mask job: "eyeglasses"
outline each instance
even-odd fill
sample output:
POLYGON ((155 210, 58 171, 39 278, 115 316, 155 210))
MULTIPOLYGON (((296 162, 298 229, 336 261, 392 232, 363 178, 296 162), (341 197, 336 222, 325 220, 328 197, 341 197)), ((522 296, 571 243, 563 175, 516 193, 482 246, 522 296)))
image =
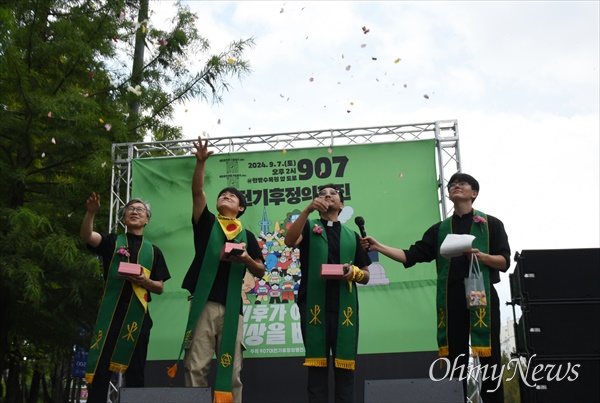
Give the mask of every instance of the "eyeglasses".
POLYGON ((146 208, 140 207, 128 206, 125 210, 128 212, 134 212, 134 211, 139 214, 147 212, 146 208))
POLYGON ((331 189, 328 191, 324 189, 318 192, 318 196, 320 197, 324 197, 328 195, 333 196, 338 195, 338 197, 340 193, 339 191, 335 189, 331 189))
POLYGON ((471 184, 467 183, 469 182, 463 181, 459 181, 461 182, 457 182, 449 183, 447 186, 448 190, 452 190, 452 189, 457 186, 464 187, 465 187, 471 184))

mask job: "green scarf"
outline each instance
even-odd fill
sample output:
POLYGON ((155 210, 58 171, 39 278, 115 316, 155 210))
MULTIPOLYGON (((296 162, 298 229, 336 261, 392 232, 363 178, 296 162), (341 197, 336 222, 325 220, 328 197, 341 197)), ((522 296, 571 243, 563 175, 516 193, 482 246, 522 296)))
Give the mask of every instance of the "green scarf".
MULTIPOLYGON (((441 222, 438 235, 438 247, 437 270, 438 274, 437 289, 437 335, 440 357, 449 356, 447 328, 448 319, 447 302, 447 295, 450 261, 439 254, 440 247, 446 236, 452 233, 452 216, 441 222)), ((491 303, 489 267, 479 261, 484 280, 485 289, 488 306, 470 310, 470 327, 472 356, 491 357, 491 303)), ((487 216, 483 213, 474 209, 474 216, 479 215, 485 219, 485 223, 472 223, 470 232, 475 238, 472 246, 484 253, 489 253, 489 232, 487 216)))
MULTIPOLYGON (((232 401, 232 372, 234 360, 241 302, 240 291, 245 271, 244 265, 231 262, 226 303, 225 320, 222 335, 222 340, 220 348, 220 357, 217 357, 218 364, 215 391, 215 401, 232 401)), ((226 236, 218 218, 213 225, 197 280, 196 289, 190 310, 184 338, 178 359, 179 362, 184 349, 192 343, 192 334, 207 300, 216 276, 220 261, 220 252, 226 241, 226 236)), ((247 242, 246 231, 242 230, 233 240, 238 243, 247 242)), ((169 376, 174 378, 177 368, 177 363, 169 371, 169 376)))
MULTIPOLYGON (((327 367, 327 355, 325 339, 326 331, 325 321, 326 281, 320 277, 321 264, 328 262, 328 242, 325 229, 321 233, 311 232, 309 242, 309 256, 308 269, 310 273, 307 286, 306 338, 305 342, 306 353, 304 366, 327 367)), ((357 339, 358 313, 357 287, 354 282, 348 282, 348 286, 340 284, 338 329, 335 367, 354 370, 355 366, 357 339)), ((340 261, 348 263, 354 259, 356 248, 356 240, 354 232, 341 224, 340 243, 340 261)), ((317 226, 322 227, 321 219, 309 220, 311 230, 317 226)))
MULTIPOLYGON (((129 261, 129 258, 116 253, 121 246, 127 247, 127 238, 124 233, 117 237, 105 287, 104 294, 93 334, 92 344, 90 348, 86 368, 86 382, 92 383, 97 367, 116 308, 126 280, 118 276, 118 268, 121 261, 129 261)), ((138 339, 146 311, 146 307, 140 300, 137 294, 133 291, 128 310, 120 331, 118 340, 112 355, 109 367, 109 371, 124 373, 127 369, 138 339)), ((137 262, 145 268, 147 273, 152 269, 154 256, 152 244, 143 238, 137 258, 137 262)))

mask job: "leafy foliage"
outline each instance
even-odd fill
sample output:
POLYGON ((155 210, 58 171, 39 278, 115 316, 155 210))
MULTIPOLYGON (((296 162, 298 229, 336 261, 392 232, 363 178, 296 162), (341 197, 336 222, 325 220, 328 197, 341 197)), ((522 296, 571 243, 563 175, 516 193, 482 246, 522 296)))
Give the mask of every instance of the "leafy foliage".
MULTIPOLYGON (((248 62, 243 59, 244 50, 253 45, 252 39, 234 41, 221 53, 211 56, 209 42, 195 28, 196 16, 180 4, 169 29, 154 29, 147 0, 3 0, 0 4, 0 209, 0 373, 10 366, 10 371, 35 371, 46 375, 57 372, 55 367, 71 357, 74 344, 88 345, 86 331, 93 327, 103 285, 99 262, 86 251, 78 236, 86 198, 93 191, 107 195, 110 189, 112 143, 139 142, 145 139, 170 140, 182 138, 181 128, 172 124, 174 105, 192 99, 219 102, 230 85, 226 79, 241 78, 250 72, 248 62), (27 355, 29 368, 21 364, 27 355), (191 61, 203 66, 196 69, 191 61)), ((97 230, 106 231, 107 211, 97 214, 97 230)), ((64 383, 64 379, 55 379, 56 385, 64 383)))

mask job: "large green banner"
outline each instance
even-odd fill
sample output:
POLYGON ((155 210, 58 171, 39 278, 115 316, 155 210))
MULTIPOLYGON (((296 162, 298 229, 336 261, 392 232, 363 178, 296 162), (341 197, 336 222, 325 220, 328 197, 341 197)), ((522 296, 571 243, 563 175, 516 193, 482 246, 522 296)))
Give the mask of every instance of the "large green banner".
MULTIPOLYGON (((215 214, 218 191, 228 186, 234 186, 246 194, 249 206, 242 218, 243 225, 255 234, 262 249, 266 264, 265 277, 258 280, 247 274, 239 293, 243 300, 245 357, 275 357, 304 355, 298 310, 295 300, 302 273, 298 250, 285 247, 284 240, 287 228, 315 196, 319 185, 334 183, 343 191, 345 205, 339 220, 358 232, 354 220, 358 215, 364 217, 366 232, 382 242, 396 247, 405 248, 421 237, 427 228, 440 219, 435 162, 435 140, 416 141, 288 150, 215 154, 207 160, 205 188, 209 209, 215 214)), ((173 278, 165 284, 165 293, 154 297, 150 309, 154 321, 148 360, 169 360, 177 357, 184 333, 189 306, 187 290, 181 289, 182 280, 192 261, 194 252, 191 218, 192 212, 191 179, 195 164, 195 156, 171 158, 137 159, 133 161, 132 195, 150 202, 153 215, 146 231, 147 238, 162 249, 173 278)), ((418 265, 410 270, 387 258, 371 252, 371 282, 359 288, 360 318, 359 353, 435 351, 435 264, 418 265)))

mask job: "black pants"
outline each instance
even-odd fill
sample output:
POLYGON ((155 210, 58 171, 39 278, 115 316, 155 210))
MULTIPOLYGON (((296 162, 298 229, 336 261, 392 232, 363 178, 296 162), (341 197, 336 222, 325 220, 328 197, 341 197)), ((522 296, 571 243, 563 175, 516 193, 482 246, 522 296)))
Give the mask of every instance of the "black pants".
MULTIPOLYGON (((327 402, 329 398, 329 366, 327 367, 307 367, 308 371, 307 387, 308 395, 308 401, 311 403, 318 403, 327 402)), ((354 381, 355 371, 338 368, 334 365, 333 369, 335 382, 334 399, 335 403, 354 402, 354 381)), ((334 357, 336 355, 338 318, 338 313, 326 312, 325 318, 326 332, 326 348, 328 363, 329 361, 329 352, 331 351, 334 357)), ((306 341, 306 304, 302 302, 299 306, 302 336, 306 341)), ((358 320, 356 330, 358 333, 358 320)))
MULTIPOLYGON (((469 359, 470 311, 466 305, 464 282, 460 281, 449 286, 447 298, 448 302, 448 330, 449 358, 452 366, 456 359, 456 365, 460 368, 467 368, 469 359)), ((493 284, 490 288, 491 296, 490 301, 492 305, 491 310, 491 343, 492 353, 491 357, 479 357, 481 367, 488 370, 482 384, 481 396, 484 403, 504 402, 503 384, 497 378, 500 374, 501 368, 500 331, 500 319, 499 298, 493 284), (495 369, 495 373, 489 372, 495 369)), ((463 382, 463 391, 466 399, 467 395, 467 382, 466 378, 463 382)))
MULTIPOLYGON (((87 403, 106 403, 108 393, 109 383, 113 374, 109 369, 111 357, 120 333, 123 320, 115 317, 111 326, 100 358, 97 367, 93 381, 89 388, 87 403)), ((146 315, 144 319, 136 346, 133 352, 129 366, 124 377, 126 387, 144 387, 144 373, 150 333, 152 325, 152 321, 149 315, 146 315)))

